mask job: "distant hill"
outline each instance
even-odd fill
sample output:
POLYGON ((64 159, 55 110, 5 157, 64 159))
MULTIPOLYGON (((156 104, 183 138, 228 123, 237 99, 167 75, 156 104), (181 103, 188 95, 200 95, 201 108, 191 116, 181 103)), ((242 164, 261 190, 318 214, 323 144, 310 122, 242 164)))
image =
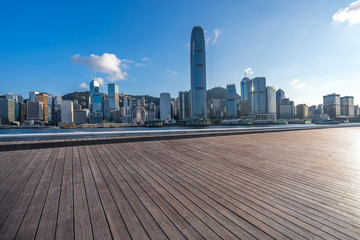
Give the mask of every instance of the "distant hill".
MULTIPOLYGON (((222 87, 214 87, 214 88, 207 90, 207 101, 209 101, 211 99, 225 99, 226 91, 226 89, 222 87)), ((237 94, 238 98, 240 98, 240 95, 237 94)))
POLYGON ((78 100, 80 104, 81 103, 84 102, 88 108, 88 101, 90 94, 90 92, 89 91, 85 91, 83 92, 77 92, 69 93, 63 96, 62 97, 63 100, 72 100, 70 101, 78 100))

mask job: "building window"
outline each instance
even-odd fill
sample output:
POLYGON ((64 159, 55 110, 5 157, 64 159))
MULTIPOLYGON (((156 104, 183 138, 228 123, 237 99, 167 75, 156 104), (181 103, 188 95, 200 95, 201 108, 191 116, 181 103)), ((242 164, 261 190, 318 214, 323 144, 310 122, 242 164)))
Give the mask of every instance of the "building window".
POLYGON ((196 64, 197 67, 203 67, 203 64, 196 64))
POLYGON ((203 51, 204 50, 198 49, 197 48, 196 52, 202 53, 203 51))
POLYGON ((197 90, 203 90, 205 88, 201 87, 197 87, 197 90))

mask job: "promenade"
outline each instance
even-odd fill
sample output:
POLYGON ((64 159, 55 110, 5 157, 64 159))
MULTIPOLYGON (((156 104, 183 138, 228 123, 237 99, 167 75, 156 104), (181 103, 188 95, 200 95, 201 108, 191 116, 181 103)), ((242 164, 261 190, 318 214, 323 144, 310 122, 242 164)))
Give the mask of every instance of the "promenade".
POLYGON ((0 239, 188 239, 360 239, 360 127, 345 127, 283 131, 278 129, 236 133, 200 133, 160 136, 132 136, 126 137, 28 141, 18 142, 0 142, 0 239))

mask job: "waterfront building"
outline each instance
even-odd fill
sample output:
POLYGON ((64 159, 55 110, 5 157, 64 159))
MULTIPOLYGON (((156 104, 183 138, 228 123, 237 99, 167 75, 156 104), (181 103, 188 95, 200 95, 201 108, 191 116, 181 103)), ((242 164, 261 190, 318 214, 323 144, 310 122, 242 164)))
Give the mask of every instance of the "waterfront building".
POLYGON ((24 95, 19 94, 7 93, 5 95, 6 100, 7 99, 14 100, 15 102, 22 103, 24 102, 24 95))
POLYGON ((9 124, 7 123, 16 121, 16 113, 15 115, 16 107, 16 103, 14 100, 10 99, 0 99, 0 114, 1 124, 9 124))
POLYGON ((207 103, 206 80, 206 62, 205 45, 204 32, 201 26, 195 26, 192 30, 191 36, 190 47, 190 57, 191 79, 191 118, 196 119, 207 119, 207 103))
POLYGON ((249 96, 250 113, 253 114, 265 114, 266 112, 266 78, 264 77, 256 77, 250 81, 249 86, 249 96))
POLYGON ((333 93, 325 96, 323 96, 324 112, 328 114, 330 118, 334 119, 335 118, 339 118, 341 114, 340 99, 340 95, 338 94, 333 93))
POLYGON ((103 119, 102 102, 102 97, 99 88, 99 84, 94 78, 90 83, 90 95, 89 99, 90 113, 91 122, 94 123, 101 123, 103 119))
POLYGON ((211 99, 210 102, 210 116, 213 118, 221 118, 223 115, 224 114, 222 104, 222 100, 220 99, 211 99))
POLYGON ((241 100, 248 100, 248 95, 249 91, 248 86, 249 88, 249 84, 251 81, 248 77, 244 77, 241 81, 241 100))
POLYGON ((282 89, 278 89, 276 92, 276 110, 277 118, 280 119, 280 110, 279 108, 282 101, 285 97, 285 93, 282 89))
POLYGON ((114 83, 110 83, 109 85, 108 83, 108 96, 110 108, 110 112, 112 111, 119 110, 119 87, 118 85, 114 83))
POLYGON ((171 118, 171 98, 169 93, 161 93, 160 96, 160 120, 170 120, 171 118))
POLYGON ((61 122, 67 123, 74 122, 74 117, 73 102, 70 100, 64 100, 61 105, 61 122))
POLYGON ((27 120, 42 121, 44 120, 44 115, 43 106, 44 106, 43 102, 27 101, 27 116, 26 118, 27 120))
POLYGON ((355 105, 354 108, 354 117, 357 118, 358 118, 359 114, 359 105, 355 105))
POLYGON ((350 118, 354 117, 354 97, 352 96, 345 96, 340 98, 341 114, 342 115, 343 115, 350 118))
POLYGON ((276 90, 275 88, 271 86, 267 86, 266 89, 266 113, 269 114, 276 115, 276 90))
POLYGON ((27 104, 25 103, 19 103, 19 120, 21 125, 23 125, 25 122, 27 114, 27 104))
POLYGON ((296 104, 295 113, 295 117, 299 119, 308 119, 309 117, 309 107, 305 104, 298 104, 297 106, 296 104))
POLYGON ((226 116, 229 117, 235 118, 237 115, 237 96, 235 84, 228 84, 226 88, 225 101, 226 99, 226 116))
POLYGON ((294 102, 289 100, 289 98, 283 98, 279 106, 279 118, 282 119, 293 119, 295 116, 295 111, 294 102))
POLYGON ((47 97, 48 109, 47 107, 48 111, 48 120, 49 122, 53 122, 53 118, 54 106, 53 102, 54 100, 54 96, 52 94, 48 94, 47 97))
POLYGON ((30 91, 29 94, 29 101, 36 101, 36 95, 40 93, 36 91, 30 91))
POLYGON ((180 91, 179 94, 179 120, 183 120, 191 118, 191 99, 190 92, 188 91, 180 91))
POLYGON ((239 106, 239 112, 240 116, 248 116, 249 112, 249 104, 248 100, 241 100, 239 106))
POLYGON ((83 124, 87 123, 87 121, 89 114, 89 110, 85 109, 81 110, 74 110, 73 114, 74 118, 74 122, 77 124, 83 124))
POLYGON ((103 112, 104 116, 104 121, 109 122, 110 122, 111 115, 110 112, 111 114, 110 107, 110 102, 109 98, 106 98, 103 100, 104 108, 103 112))
POLYGON ((42 102, 43 104, 43 121, 46 123, 48 123, 48 95, 45 93, 40 93, 38 94, 37 94, 35 98, 36 102, 42 102))

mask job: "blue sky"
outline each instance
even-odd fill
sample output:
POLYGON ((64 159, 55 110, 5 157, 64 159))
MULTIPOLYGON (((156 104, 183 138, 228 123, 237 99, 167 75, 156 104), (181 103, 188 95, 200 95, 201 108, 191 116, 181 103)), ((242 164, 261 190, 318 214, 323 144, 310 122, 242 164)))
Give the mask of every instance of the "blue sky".
POLYGON ((199 24, 205 29, 208 40, 207 50, 207 88, 235 83, 239 94, 240 83, 245 69, 252 68, 250 77, 263 76, 267 78, 267 85, 283 89, 288 97, 294 100, 296 104, 304 103, 311 104, 321 103, 323 95, 334 92, 344 95, 354 95, 356 104, 360 104, 360 2, 353 0, 316 0, 290 1, 286 0, 182 1, 130 1, 123 1, 7 1, 2 3, 0 49, 1 95, 8 92, 23 94, 28 98, 28 92, 34 90, 43 91, 57 95, 63 95, 69 92, 85 90, 91 80, 93 72, 91 66, 97 70, 96 76, 104 79, 104 86, 100 89, 106 93, 109 80, 116 80, 121 92, 132 94, 146 94, 157 96, 162 92, 168 92, 175 98, 179 91, 190 90, 189 42, 192 27, 199 24))

